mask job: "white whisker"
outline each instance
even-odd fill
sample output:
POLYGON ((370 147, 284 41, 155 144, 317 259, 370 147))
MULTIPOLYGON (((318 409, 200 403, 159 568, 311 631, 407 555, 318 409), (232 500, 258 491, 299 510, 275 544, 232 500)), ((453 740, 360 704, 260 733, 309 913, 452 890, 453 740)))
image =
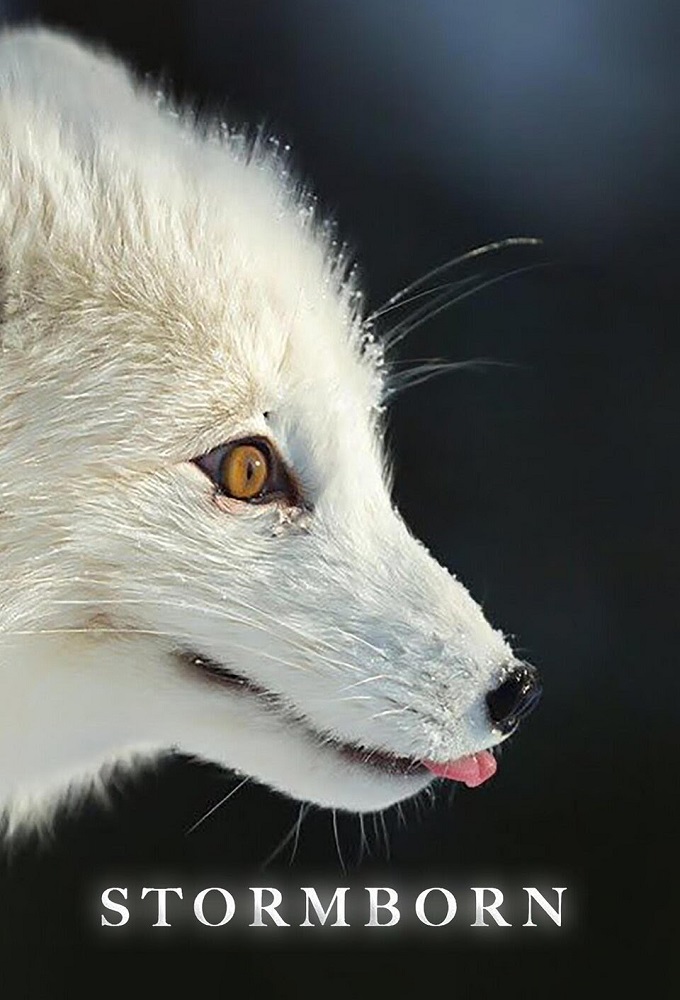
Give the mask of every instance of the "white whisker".
POLYGON ((250 776, 246 776, 232 789, 203 815, 189 828, 184 832, 187 836, 193 832, 201 825, 230 799, 243 787, 251 780, 250 776))
POLYGON ((380 308, 366 318, 366 322, 370 323, 380 315, 386 308, 390 308, 398 304, 408 295, 423 286, 429 281, 463 263, 514 246, 537 246, 542 245, 542 240, 534 237, 510 237, 474 248, 460 255, 456 256, 433 268, 389 298, 384 306, 380 308))

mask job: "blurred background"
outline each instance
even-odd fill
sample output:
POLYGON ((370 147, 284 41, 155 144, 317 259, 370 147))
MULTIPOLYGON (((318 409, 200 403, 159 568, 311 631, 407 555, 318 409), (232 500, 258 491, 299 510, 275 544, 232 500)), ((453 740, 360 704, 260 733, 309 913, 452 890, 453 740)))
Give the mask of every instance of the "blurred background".
POLYGON ((359 260, 369 310, 438 264, 470 248, 516 234, 541 237, 543 248, 506 250, 451 273, 480 283, 529 264, 546 264, 485 287, 419 327, 398 347, 400 360, 491 358, 506 364, 450 374, 404 392, 390 405, 389 438, 396 469, 395 498, 417 536, 465 581, 492 619, 542 671, 545 693, 540 708, 502 757, 498 777, 479 790, 438 793, 435 806, 408 807, 365 822, 310 809, 297 829, 299 806, 253 786, 244 787, 188 836, 186 830, 237 783, 229 775, 176 758, 118 787, 108 810, 92 804, 59 822, 50 843, 16 845, 3 862, 0 893, 3 969, 22 970, 13 996, 100 996, 112 972, 145 955, 156 977, 164 970, 226 994, 234 975, 251 990, 359 996, 431 988, 443 977, 453 995, 560 995, 605 974, 610 988, 668 972, 678 878, 671 818, 677 802, 677 689, 678 311, 677 242, 680 223, 680 10, 674 0, 484 0, 278 0, 164 0, 0 2, 5 22, 34 19, 107 43, 143 73, 172 82, 176 94, 233 123, 262 124, 292 148, 293 161, 359 260), (97 890, 109 884, 228 885, 230 878, 246 885, 428 885, 564 886, 568 927, 561 932, 467 932, 463 926, 376 940, 283 937, 283 947, 225 936, 100 939, 97 890), (438 465, 436 490, 421 490, 421 462, 435 455, 438 465), (27 969, 43 975, 46 987, 28 986, 27 969))

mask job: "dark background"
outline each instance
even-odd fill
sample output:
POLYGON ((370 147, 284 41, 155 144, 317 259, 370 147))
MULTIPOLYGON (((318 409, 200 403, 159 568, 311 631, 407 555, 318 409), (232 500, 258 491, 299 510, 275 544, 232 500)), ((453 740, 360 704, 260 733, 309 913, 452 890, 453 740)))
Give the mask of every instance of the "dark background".
POLYGON ((326 813, 312 810, 303 821, 294 859, 291 840, 269 866, 261 867, 297 819, 299 807, 261 789, 246 786, 190 835, 185 830, 235 783, 227 774, 178 759, 120 786, 108 811, 91 804, 59 822, 49 843, 16 845, 3 862, 0 890, 3 974, 17 980, 5 997, 106 996, 114 974, 126 975, 129 995, 146 994, 141 975, 155 976, 153 995, 180 995, 183 974, 198 995, 259 994, 376 996, 444 989, 453 996, 595 995, 594 977, 605 976, 606 992, 640 982, 661 996, 674 934, 677 863, 670 819, 677 804, 676 575, 678 308, 680 13, 675 2, 492 0, 279 0, 168 0, 164 3, 48 1, 0 5, 6 20, 35 17, 108 43, 140 69, 173 81, 177 92, 235 122, 263 123, 292 147, 294 162, 357 252, 370 309, 425 271, 461 251, 507 235, 542 236, 542 250, 510 251, 452 275, 492 277, 530 262, 551 264, 488 287, 426 324, 401 345, 400 358, 493 358, 511 364, 449 375, 405 392, 391 405, 389 435, 396 468, 396 499, 416 534, 466 582, 492 618, 542 670, 546 694, 538 711, 502 758, 498 777, 478 791, 440 792, 435 806, 407 807, 365 827, 369 850, 360 864, 360 822, 326 813), (470 931, 461 925, 375 941, 367 931, 345 944, 340 930, 300 941, 300 934, 239 941, 225 933, 133 932, 113 942, 96 933, 98 891, 106 885, 315 884, 497 886, 565 886, 565 930, 470 931), (423 491, 418 475, 424 457, 438 461, 436 489, 423 491))

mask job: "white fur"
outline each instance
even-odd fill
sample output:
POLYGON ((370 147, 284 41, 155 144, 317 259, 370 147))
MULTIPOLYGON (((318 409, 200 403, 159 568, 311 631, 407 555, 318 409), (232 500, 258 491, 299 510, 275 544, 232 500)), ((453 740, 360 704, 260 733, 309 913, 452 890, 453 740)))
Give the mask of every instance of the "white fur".
MULTIPOLYGON (((363 342, 356 292, 308 200, 293 188, 283 163, 258 145, 195 124, 158 104, 117 63, 56 34, 30 29, 0 36, 0 555, 0 800, 15 815, 38 816, 71 786, 93 783, 112 763, 156 755, 172 747, 224 765, 291 795, 333 807, 371 811, 411 795, 427 784, 428 774, 395 775, 340 754, 333 740, 420 759, 450 760, 498 743, 483 700, 514 658, 467 592, 413 538, 391 504, 380 435, 381 368, 363 342), (215 501, 213 487, 190 460, 227 441, 254 433, 271 438, 302 483, 310 513, 215 501), (184 649, 236 670, 267 693, 261 695, 224 686, 179 659, 184 649)), ((424 445, 422 459, 428 490, 436 472, 424 445)))

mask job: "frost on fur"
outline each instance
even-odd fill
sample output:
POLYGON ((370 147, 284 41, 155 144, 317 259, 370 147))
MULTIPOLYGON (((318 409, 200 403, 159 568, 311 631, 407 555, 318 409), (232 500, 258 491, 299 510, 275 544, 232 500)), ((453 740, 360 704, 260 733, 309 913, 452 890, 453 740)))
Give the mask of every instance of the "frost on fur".
POLYGON ((30 30, 0 35, 0 268, 2 276, 0 342, 0 550, 2 554, 0 800, 17 815, 38 816, 67 791, 101 782, 116 764, 176 749, 216 762, 295 797, 334 807, 371 811, 414 794, 437 776, 462 776, 513 728, 531 698, 517 679, 530 677, 466 591, 411 535, 390 501, 380 424, 383 371, 381 348, 362 326, 358 293, 344 258, 276 151, 169 110, 113 60, 54 33, 30 30), (245 440, 297 488, 239 498, 199 460, 245 440))

